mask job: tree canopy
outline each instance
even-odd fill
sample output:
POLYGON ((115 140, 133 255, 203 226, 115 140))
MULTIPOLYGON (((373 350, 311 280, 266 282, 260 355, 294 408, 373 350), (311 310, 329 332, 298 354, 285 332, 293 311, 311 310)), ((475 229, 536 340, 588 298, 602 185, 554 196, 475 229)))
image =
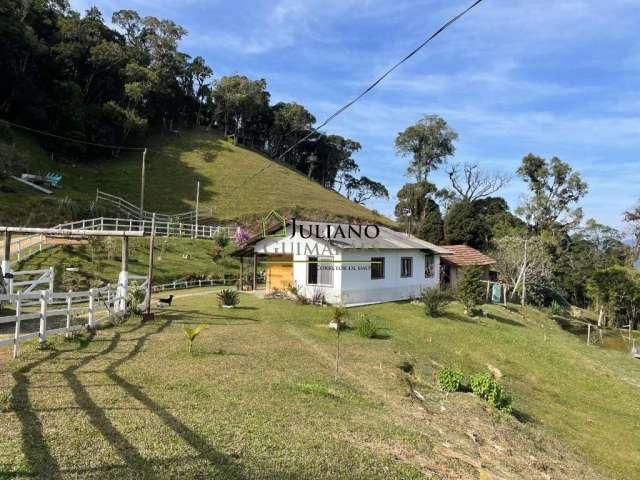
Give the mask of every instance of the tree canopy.
POLYGON ((439 167, 447 158, 455 153, 454 141, 458 138, 458 134, 449 126, 445 120, 436 115, 427 115, 419 121, 398 134, 395 141, 395 148, 397 153, 402 156, 407 156, 411 158, 407 173, 414 176, 419 181, 426 181, 428 174, 439 167))
MULTIPOLYGON (((0 5, 0 67, 0 115, 7 120, 79 140, 112 145, 140 144, 149 130, 175 133, 181 128, 206 127, 232 137, 236 142, 264 152, 300 171, 328 188, 345 189, 346 174, 352 180, 351 191, 359 202, 385 194, 384 186, 367 177, 353 177, 359 169, 353 155, 362 148, 357 141, 334 134, 313 130, 314 115, 297 102, 271 104, 266 78, 253 79, 239 73, 214 79, 214 69, 200 56, 194 58, 179 49, 179 43, 189 32, 171 20, 141 15, 133 10, 120 10, 113 13, 110 26, 97 8, 91 8, 83 15, 71 9, 65 1, 37 1, 4 0, 0 5)), ((75 160, 94 158, 92 147, 53 139, 44 139, 47 149, 56 152, 56 158, 71 157, 75 160)))

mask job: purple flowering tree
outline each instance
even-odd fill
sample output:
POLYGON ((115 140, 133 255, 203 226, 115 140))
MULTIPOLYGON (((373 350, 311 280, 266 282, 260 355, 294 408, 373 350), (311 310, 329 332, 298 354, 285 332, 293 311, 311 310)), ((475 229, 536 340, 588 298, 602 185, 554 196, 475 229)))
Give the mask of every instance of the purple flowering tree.
POLYGON ((236 231, 234 235, 234 240, 237 244, 241 244, 244 243, 250 239, 250 235, 248 231, 241 227, 237 227, 236 231))

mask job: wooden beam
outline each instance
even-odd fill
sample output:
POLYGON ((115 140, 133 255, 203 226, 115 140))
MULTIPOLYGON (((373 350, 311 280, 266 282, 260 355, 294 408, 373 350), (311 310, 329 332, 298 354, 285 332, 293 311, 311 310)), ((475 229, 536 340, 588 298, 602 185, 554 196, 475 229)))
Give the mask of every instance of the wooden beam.
POLYGON ((42 228, 28 227, 12 227, 0 226, 0 233, 6 233, 42 234, 44 235, 56 237, 75 236, 101 236, 124 237, 140 237, 144 236, 144 232, 138 230, 130 231, 102 230, 72 229, 42 228))
POLYGON ((148 289, 148 293, 146 298, 147 302, 146 307, 146 311, 147 317, 151 312, 151 299, 152 287, 154 264, 154 243, 155 237, 156 215, 154 212, 152 218, 152 223, 150 239, 149 244, 149 250, 148 279, 147 287, 148 289))
POLYGON ((6 231, 8 232, 5 232, 4 247, 4 254, 3 258, 6 262, 10 260, 11 236, 11 232, 6 231))
POLYGON ((252 281, 252 288, 254 292, 257 288, 257 255, 255 252, 253 255, 252 274, 253 274, 252 281))

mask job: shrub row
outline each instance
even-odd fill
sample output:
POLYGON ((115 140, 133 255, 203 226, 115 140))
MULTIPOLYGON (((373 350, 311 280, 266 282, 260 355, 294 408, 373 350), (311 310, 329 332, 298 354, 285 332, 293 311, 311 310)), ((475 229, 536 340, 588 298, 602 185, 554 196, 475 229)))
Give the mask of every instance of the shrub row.
MULTIPOLYGON (((512 413, 512 401, 511 396, 507 394, 504 386, 497 381, 488 373, 477 373, 470 377, 469 387, 472 393, 487 401, 490 405, 504 412, 508 413, 512 413)), ((436 379, 437 384, 443 391, 450 392, 460 391, 464 388, 463 384, 464 376, 462 372, 456 369, 448 368, 443 368, 437 372, 436 379)))

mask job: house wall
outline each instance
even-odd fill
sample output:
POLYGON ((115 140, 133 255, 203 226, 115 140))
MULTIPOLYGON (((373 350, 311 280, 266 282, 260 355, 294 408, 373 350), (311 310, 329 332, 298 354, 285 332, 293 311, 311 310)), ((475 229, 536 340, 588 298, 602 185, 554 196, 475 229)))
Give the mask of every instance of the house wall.
POLYGON ((256 253, 271 255, 293 255, 293 281, 305 296, 312 297, 316 291, 322 292, 327 302, 336 304, 353 305, 409 299, 417 297, 424 288, 438 286, 440 275, 440 257, 434 253, 433 276, 424 278, 424 253, 420 250, 392 249, 376 250, 356 250, 350 249, 340 250, 319 239, 304 239, 297 236, 291 238, 266 238, 257 243, 254 248, 256 253), (334 265, 332 286, 307 285, 307 276, 308 264, 304 263, 310 256, 328 257, 341 262, 334 265), (370 265, 356 264, 349 264, 348 261, 370 261, 372 257, 385 257, 385 275, 383 279, 371 279, 370 265), (401 278, 401 257, 413 257, 413 276, 406 278, 401 278))
POLYGON ((365 270, 342 270, 342 289, 341 293, 345 304, 350 305, 410 299, 419 296, 422 290, 429 287, 435 287, 439 285, 440 269, 440 259, 438 255, 434 255, 433 275, 425 279, 424 270, 425 253, 419 250, 362 250, 358 251, 347 250, 343 251, 343 261, 353 260, 362 261, 367 261, 374 257, 385 257, 385 274, 383 279, 371 279, 371 272, 369 268, 365 270), (413 257, 413 269, 412 276, 407 278, 401 278, 401 257, 413 257))
POLYGON ((322 240, 313 238, 304 239, 297 235, 292 238, 288 237, 284 238, 272 237, 263 239, 255 245, 254 250, 258 254, 277 255, 291 255, 293 262, 293 284, 298 287, 300 292, 307 297, 313 297, 316 292, 321 292, 324 296, 326 302, 337 304, 341 302, 341 271, 337 269, 333 271, 332 285, 328 286, 322 285, 307 285, 307 274, 308 264, 304 263, 311 256, 326 257, 337 261, 341 260, 341 252, 322 240))

